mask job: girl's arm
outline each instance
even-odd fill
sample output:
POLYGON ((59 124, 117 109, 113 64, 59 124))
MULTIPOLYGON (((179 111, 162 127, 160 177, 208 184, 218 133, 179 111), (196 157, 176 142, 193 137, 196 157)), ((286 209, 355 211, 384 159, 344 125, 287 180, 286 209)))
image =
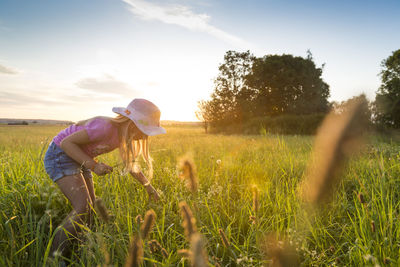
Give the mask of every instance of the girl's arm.
POLYGON ((142 172, 137 172, 139 173, 133 172, 131 170, 130 174, 140 183, 144 186, 149 196, 149 198, 153 197, 156 201, 160 199, 160 197, 158 193, 151 184, 150 182, 142 172))
POLYGON ((103 163, 98 163, 92 158, 85 153, 80 147, 80 145, 86 144, 90 142, 88 135, 85 129, 76 132, 68 136, 61 141, 60 145, 61 149, 63 149, 65 153, 73 159, 80 164, 93 171, 99 175, 104 175, 112 171, 112 167, 109 166, 103 163))

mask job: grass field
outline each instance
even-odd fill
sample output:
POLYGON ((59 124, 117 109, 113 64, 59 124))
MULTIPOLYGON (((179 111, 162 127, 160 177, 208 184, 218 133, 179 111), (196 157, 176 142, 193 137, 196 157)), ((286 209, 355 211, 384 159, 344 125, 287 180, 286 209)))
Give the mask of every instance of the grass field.
MULTIPOLYGON (((138 233, 139 226, 134 218, 140 214, 143 218, 146 210, 153 209, 158 217, 148 240, 156 239, 169 254, 164 256, 160 251, 151 253, 148 243, 144 242, 144 266, 189 266, 190 262, 178 255, 177 250, 190 248, 185 238, 179 202, 186 201, 194 213, 198 231, 205 237, 209 263, 214 266, 267 266, 270 260, 264 255, 265 237, 273 233, 289 242, 296 250, 303 266, 321 266, 400 265, 400 143, 377 137, 370 137, 369 142, 358 156, 351 159, 342 175, 342 180, 332 202, 319 212, 309 213, 298 197, 297 188, 303 177, 312 150, 313 136, 239 136, 205 135, 201 128, 169 127, 166 135, 151 138, 151 149, 154 160, 154 186, 162 192, 162 201, 157 203, 149 202, 146 192, 141 185, 117 168, 112 174, 101 177, 94 176, 96 196, 102 198, 113 219, 106 223, 96 215, 93 227, 85 232, 85 241, 76 245, 71 261, 72 266, 122 266, 125 262, 131 237, 138 233), (197 169, 199 189, 197 194, 192 194, 178 177, 177 166, 178 159, 190 152, 197 169), (223 230, 230 244, 227 248, 221 240, 219 229, 223 230), (256 189, 258 193, 258 211, 253 208, 253 193, 256 189), (364 198, 360 202, 360 192, 364 198)), ((0 266, 48 266, 47 253, 55 228, 72 208, 44 170, 42 159, 47 146, 53 136, 60 130, 60 126, 0 126, 0 266)), ((101 157, 101 161, 111 165, 119 164, 118 153, 115 151, 101 157)))

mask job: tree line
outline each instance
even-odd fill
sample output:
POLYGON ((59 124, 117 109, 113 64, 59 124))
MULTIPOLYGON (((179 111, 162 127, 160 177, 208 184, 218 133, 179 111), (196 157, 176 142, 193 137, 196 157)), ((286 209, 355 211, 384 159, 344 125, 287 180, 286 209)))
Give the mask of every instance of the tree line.
MULTIPOLYGON (((224 56, 224 61, 219 67, 219 73, 214 82, 214 89, 210 100, 199 101, 196 115, 204 124, 206 131, 210 126, 214 131, 235 132, 251 132, 263 130, 262 128, 283 133, 313 133, 316 129, 326 113, 333 109, 337 112, 341 112, 349 102, 362 98, 366 99, 365 95, 361 95, 340 103, 327 101, 330 95, 329 85, 321 79, 324 65, 319 67, 315 65, 311 52, 307 51, 307 57, 296 57, 288 54, 278 55, 266 55, 262 57, 256 57, 249 52, 227 51, 224 56)), ((382 62, 382 70, 380 74, 382 83, 377 92, 375 101, 367 104, 364 110, 366 120, 370 123, 383 127, 400 128, 400 50, 398 50, 382 62)))

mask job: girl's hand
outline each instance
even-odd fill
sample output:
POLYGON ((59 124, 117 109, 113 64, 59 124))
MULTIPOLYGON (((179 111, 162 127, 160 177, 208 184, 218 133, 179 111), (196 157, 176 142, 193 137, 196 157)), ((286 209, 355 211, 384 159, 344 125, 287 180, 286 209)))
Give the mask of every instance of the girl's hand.
POLYGON ((149 185, 145 187, 147 192, 149 196, 149 200, 153 199, 152 198, 156 201, 157 201, 161 198, 160 197, 156 189, 150 184, 151 185, 149 185))
POLYGON ((97 175, 102 176, 106 174, 110 173, 114 170, 113 169, 112 167, 107 165, 103 163, 98 163, 94 166, 93 170, 97 175))

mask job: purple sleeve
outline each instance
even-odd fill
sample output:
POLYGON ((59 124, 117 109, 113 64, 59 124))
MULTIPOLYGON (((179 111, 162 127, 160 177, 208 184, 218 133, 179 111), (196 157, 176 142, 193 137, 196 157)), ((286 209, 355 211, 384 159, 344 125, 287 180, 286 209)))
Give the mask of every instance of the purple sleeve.
POLYGON ((96 118, 85 125, 85 128, 87 132, 90 141, 97 141, 102 140, 108 137, 110 129, 111 129, 111 123, 101 118, 96 118))

